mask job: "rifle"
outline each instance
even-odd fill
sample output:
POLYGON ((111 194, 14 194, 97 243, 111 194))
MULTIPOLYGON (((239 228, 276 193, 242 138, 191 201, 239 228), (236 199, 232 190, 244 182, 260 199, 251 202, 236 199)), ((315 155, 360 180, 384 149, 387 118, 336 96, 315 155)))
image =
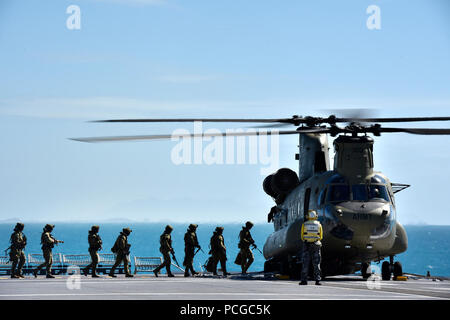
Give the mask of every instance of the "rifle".
POLYGON ((51 237, 54 241, 57 246, 58 244, 59 243, 64 243, 64 241, 55 239, 54 237, 51 237))
POLYGON ((261 250, 254 244, 253 243, 253 248, 258 250, 261 254, 263 254, 261 250))
POLYGON ((174 252, 172 252, 172 257, 174 261, 175 261, 178 266, 179 266, 179 264, 175 256, 174 252))
POLYGON ((205 253, 200 246, 199 246, 197 250, 194 254, 194 257, 199 251, 203 251, 201 252, 205 253))

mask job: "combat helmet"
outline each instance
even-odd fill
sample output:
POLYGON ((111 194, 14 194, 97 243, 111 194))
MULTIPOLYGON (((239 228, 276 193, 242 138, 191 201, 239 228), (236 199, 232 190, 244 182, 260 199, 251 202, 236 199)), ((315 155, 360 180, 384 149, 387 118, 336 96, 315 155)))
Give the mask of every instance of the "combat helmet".
POLYGON ((165 232, 171 232, 173 229, 174 228, 170 225, 167 225, 165 228, 165 232))
POLYGON ((99 231, 100 227, 97 225, 93 225, 91 228, 91 232, 97 233, 99 231))
POLYGON ((46 232, 50 232, 54 229, 55 225, 50 224, 46 224, 44 228, 45 233, 46 232))
POLYGON ((19 222, 18 222, 15 227, 14 230, 15 231, 22 231, 24 228, 24 224, 19 222))
POLYGON ((252 228, 254 224, 250 221, 247 221, 245 225, 247 229, 248 229, 252 228))
POLYGON ((123 228, 122 232, 126 235, 128 236, 132 231, 130 228, 123 228))
POLYGON ((189 230, 194 231, 197 229, 198 225, 196 224, 190 224, 188 228, 189 230))
POLYGON ((215 231, 221 233, 219 232, 223 232, 224 228, 224 227, 219 226, 217 227, 216 227, 215 231))

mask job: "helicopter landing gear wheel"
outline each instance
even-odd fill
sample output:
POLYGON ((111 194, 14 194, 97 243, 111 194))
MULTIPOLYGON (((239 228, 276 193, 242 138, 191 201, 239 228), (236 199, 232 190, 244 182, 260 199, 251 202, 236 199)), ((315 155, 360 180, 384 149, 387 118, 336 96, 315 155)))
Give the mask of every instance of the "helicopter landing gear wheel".
POLYGON ((381 272, 382 276, 382 280, 390 280, 391 276, 391 267, 389 262, 388 261, 384 261, 382 264, 381 272))
POLYGON ((394 263, 393 268, 393 275, 394 281, 398 276, 402 276, 403 275, 402 266, 400 262, 398 261, 394 263))

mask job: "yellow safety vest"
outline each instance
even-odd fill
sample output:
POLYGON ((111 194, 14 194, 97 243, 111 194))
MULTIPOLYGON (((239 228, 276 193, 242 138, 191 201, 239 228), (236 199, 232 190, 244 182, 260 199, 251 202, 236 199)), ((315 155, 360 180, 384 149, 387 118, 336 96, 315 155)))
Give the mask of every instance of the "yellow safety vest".
POLYGON ((320 222, 313 220, 315 221, 307 221, 303 223, 301 230, 301 237, 302 241, 312 242, 311 243, 322 240, 323 236, 322 226, 321 226, 320 222))

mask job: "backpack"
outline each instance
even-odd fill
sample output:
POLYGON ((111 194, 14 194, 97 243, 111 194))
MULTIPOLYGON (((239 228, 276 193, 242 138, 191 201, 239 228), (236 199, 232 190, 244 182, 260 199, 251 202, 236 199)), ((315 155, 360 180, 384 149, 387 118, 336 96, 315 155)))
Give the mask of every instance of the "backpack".
POLYGON ((113 253, 117 253, 119 250, 118 244, 118 240, 116 240, 112 248, 111 247, 111 252, 113 253))
POLYGON ((207 272, 213 272, 214 270, 213 264, 213 260, 211 256, 207 261, 206 261, 204 266, 207 272))

